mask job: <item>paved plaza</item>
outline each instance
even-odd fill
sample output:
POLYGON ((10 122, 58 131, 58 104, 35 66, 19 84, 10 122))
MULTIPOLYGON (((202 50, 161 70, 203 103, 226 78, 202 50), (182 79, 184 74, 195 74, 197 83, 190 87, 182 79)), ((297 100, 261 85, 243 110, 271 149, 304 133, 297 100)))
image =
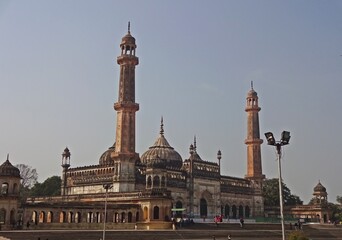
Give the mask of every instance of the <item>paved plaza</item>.
MULTIPOLYGON (((213 224, 196 224, 196 226, 174 230, 106 230, 106 240, 177 240, 226 240, 228 235, 231 234, 233 240, 245 240, 249 239, 268 240, 282 240, 280 224, 254 224, 246 225, 244 229, 242 229, 236 224, 222 224, 217 227, 213 224)), ((20 231, 6 231, 0 232, 0 236, 13 240, 98 240, 102 239, 103 230, 97 230, 22 230, 20 231)), ((304 233, 312 240, 324 240, 335 239, 342 240, 342 226, 335 227, 331 225, 308 225, 303 228, 304 233)), ((288 228, 286 231, 286 236, 292 231, 295 231, 288 228)))

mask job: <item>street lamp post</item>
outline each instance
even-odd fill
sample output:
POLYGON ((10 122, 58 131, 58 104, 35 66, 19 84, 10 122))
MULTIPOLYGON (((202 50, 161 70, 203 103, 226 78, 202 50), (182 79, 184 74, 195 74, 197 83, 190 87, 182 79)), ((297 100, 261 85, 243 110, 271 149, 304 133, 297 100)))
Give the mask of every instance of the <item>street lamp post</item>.
POLYGON ((107 202, 108 194, 108 190, 112 188, 113 186, 112 184, 106 183, 108 184, 103 184, 103 188, 104 188, 106 192, 105 197, 105 204, 104 213, 103 228, 103 235, 102 240, 105 240, 106 225, 107 215, 107 202))
POLYGON ((279 188, 280 206, 281 223, 282 229, 282 240, 285 240, 285 228, 284 223, 283 204, 283 195, 282 184, 281 165, 281 150, 282 146, 289 144, 290 136, 290 132, 286 131, 283 131, 281 135, 281 139, 280 141, 276 141, 273 135, 273 133, 269 132, 265 133, 265 135, 268 145, 271 145, 276 147, 278 160, 278 164, 279 184, 279 188))

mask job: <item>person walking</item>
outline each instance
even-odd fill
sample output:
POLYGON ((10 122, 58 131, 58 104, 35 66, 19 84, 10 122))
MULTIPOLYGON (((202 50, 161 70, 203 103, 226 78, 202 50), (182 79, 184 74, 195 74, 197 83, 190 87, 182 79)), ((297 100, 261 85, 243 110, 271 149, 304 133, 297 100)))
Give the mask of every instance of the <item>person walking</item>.
POLYGON ((240 227, 243 228, 244 224, 244 220, 241 216, 240 221, 240 227))

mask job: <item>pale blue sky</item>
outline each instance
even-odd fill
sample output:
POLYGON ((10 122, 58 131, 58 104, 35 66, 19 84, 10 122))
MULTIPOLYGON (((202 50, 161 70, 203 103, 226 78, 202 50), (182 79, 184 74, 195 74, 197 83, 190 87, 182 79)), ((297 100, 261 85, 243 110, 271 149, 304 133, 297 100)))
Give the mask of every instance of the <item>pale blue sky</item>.
MULTIPOLYGON (((342 1, 277 1, 179 0, 165 1, 120 1, 50 0, 14 1, 0 0, 0 156, 5 162, 7 152, 13 164, 25 163, 37 169, 40 182, 50 176, 61 174, 61 153, 67 145, 72 152, 71 167, 97 164, 100 156, 114 142, 116 114, 112 104, 117 101, 119 69, 115 58, 120 54, 119 43, 127 31, 127 22, 131 20, 131 31, 138 45, 137 52, 140 62, 136 70, 136 101, 141 105, 137 115, 137 127, 136 150, 141 154, 153 144, 159 133, 160 117, 164 117, 165 135, 169 142, 181 155, 184 159, 189 157, 188 150, 196 134, 198 151, 203 160, 215 161, 218 148, 222 151, 222 173, 242 178, 246 173, 246 126, 245 99, 252 80, 259 96, 261 133, 272 131, 278 139, 283 130, 291 131, 292 138, 290 144, 284 148, 283 178, 289 188, 306 202, 311 198, 313 188, 320 180, 327 189, 329 200, 335 202, 336 195, 342 195, 341 184, 342 161, 340 152, 342 131, 342 101, 339 97, 342 90, 342 1)), ((275 150, 263 143, 262 148, 263 170, 267 177, 272 178, 278 176, 275 150)))

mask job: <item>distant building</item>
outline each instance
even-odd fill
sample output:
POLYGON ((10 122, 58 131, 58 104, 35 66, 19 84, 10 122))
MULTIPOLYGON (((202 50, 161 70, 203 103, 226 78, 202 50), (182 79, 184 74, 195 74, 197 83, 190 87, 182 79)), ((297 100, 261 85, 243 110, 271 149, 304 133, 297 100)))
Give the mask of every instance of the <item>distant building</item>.
MULTIPOLYGON (((331 210, 328 205, 327 192, 325 187, 320 182, 313 188, 313 197, 309 204, 304 205, 288 206, 284 206, 284 212, 285 218, 297 220, 300 219, 307 222, 326 223, 331 219, 332 215, 331 210)), ((276 207, 265 207, 265 217, 272 217, 276 218, 280 215, 280 211, 278 206, 276 207)))
POLYGON ((289 212, 293 217, 297 218, 306 219, 306 221, 315 222, 326 223, 330 220, 332 216, 331 215, 332 213, 328 206, 327 192, 325 187, 322 185, 320 181, 319 181, 317 185, 314 187, 313 198, 309 204, 305 205, 300 205, 290 208, 289 212))
POLYGON ((71 167, 71 153, 67 147, 62 154, 62 176, 61 197, 29 198, 23 208, 25 213, 23 221, 32 221, 40 226, 44 226, 54 223, 65 223, 77 225, 82 223, 95 226, 104 221, 104 201, 108 202, 107 223, 151 223, 155 226, 164 227, 160 224, 167 222, 173 217, 212 219, 218 215, 233 219, 242 217, 251 218, 264 215, 264 209, 262 193, 262 182, 265 177, 262 172, 262 167, 260 146, 264 142, 260 139, 258 114, 260 110, 257 93, 252 89, 248 92, 246 100, 247 124, 247 137, 245 143, 247 147, 247 175, 243 178, 221 175, 221 150, 217 154, 217 159, 205 160, 200 157, 196 144, 196 138, 189 148, 189 155, 183 160, 179 153, 166 141, 163 118, 161 121, 159 135, 152 146, 140 156, 135 150, 136 124, 136 113, 139 109, 139 104, 135 102, 135 68, 139 61, 136 52, 137 44, 128 27, 128 33, 123 37, 120 45, 121 55, 117 57, 117 62, 120 66, 119 88, 118 101, 113 105, 117 114, 115 143, 100 157, 99 161, 90 166, 71 167))
POLYGON ((19 169, 15 167, 10 163, 9 159, 9 155, 7 155, 7 159, 0 167, 0 182, 1 186, 0 205, 0 221, 1 229, 10 229, 14 227, 22 217, 18 210, 19 208, 19 194, 20 182, 21 178, 20 177, 20 173, 19 169))

